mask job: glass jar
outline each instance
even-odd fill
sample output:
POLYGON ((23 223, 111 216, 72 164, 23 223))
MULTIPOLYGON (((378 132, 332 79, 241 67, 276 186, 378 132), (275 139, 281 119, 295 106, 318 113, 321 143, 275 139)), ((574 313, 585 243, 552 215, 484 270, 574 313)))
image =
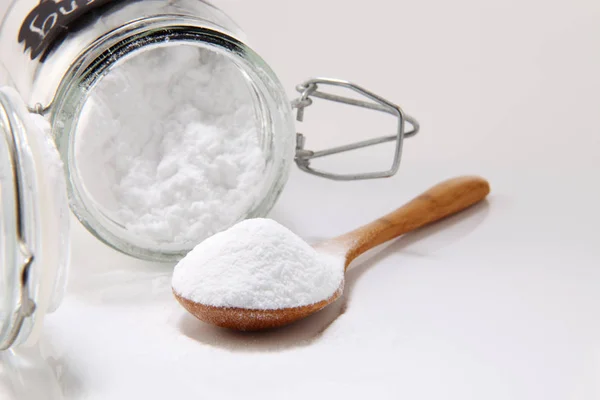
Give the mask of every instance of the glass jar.
MULTIPOLYGON (((15 1, 7 14, 1 33, 0 54, 10 55, 11 62, 6 67, 24 101, 32 111, 43 113, 52 124, 52 133, 65 165, 71 208, 80 221, 96 236, 118 250, 140 258, 167 261, 179 259, 204 237, 193 234, 191 240, 170 241, 167 232, 163 235, 129 229, 127 221, 121 220, 110 203, 115 204, 119 199, 103 198, 115 181, 96 186, 100 169, 106 169, 105 160, 84 164, 78 157, 79 148, 87 156, 95 150, 104 151, 104 148, 86 149, 86 139, 92 135, 82 117, 90 113, 91 104, 107 91, 105 82, 113 76, 123 81, 120 71, 139 60, 152 59, 152 53, 178 57, 185 63, 188 54, 179 54, 184 47, 192 55, 199 51, 209 51, 236 69, 238 84, 244 85, 253 105, 253 114, 265 160, 264 175, 254 201, 248 204, 240 215, 231 216, 223 225, 230 225, 246 217, 263 215, 271 208, 286 179, 295 146, 293 120, 289 102, 280 83, 264 61, 240 40, 241 34, 236 25, 218 9, 202 1, 194 0, 97 1, 80 0, 59 2, 15 1)), ((136 94, 126 93, 127 98, 137 102, 129 114, 140 120, 139 110, 151 114, 164 105, 147 103, 136 94)), ((135 127, 123 126, 128 132, 119 132, 122 141, 142 135, 135 127)), ((149 67, 154 74, 171 73, 163 80, 176 79, 185 71, 164 72, 157 68, 149 67)), ((92 121, 97 126, 99 116, 92 121)), ((108 150, 120 155, 115 148, 108 150)), ((106 120, 113 117, 107 112, 106 120)))
POLYGON ((110 246, 132 256, 148 260, 177 261, 201 240, 246 218, 265 216, 272 207, 286 182, 292 161, 306 172, 333 179, 344 180, 377 178, 394 175, 400 164, 403 139, 418 133, 418 124, 393 103, 349 82, 331 79, 312 79, 298 86, 300 97, 291 104, 280 81, 266 63, 248 46, 240 29, 226 14, 203 0, 13 0, 0 26, 0 53, 6 69, 0 75, 0 84, 13 88, 0 90, 0 127, 2 131, 2 210, 1 253, 3 265, 0 287, 4 289, 0 311, 0 349, 29 339, 45 313, 57 305, 64 286, 68 250, 67 197, 62 195, 64 185, 71 211, 92 234, 110 246), (294 119, 301 122, 314 97, 380 111, 397 117, 397 131, 392 135, 316 152, 305 149, 305 136, 296 133, 294 119), (341 175, 313 169, 310 160, 387 141, 396 141, 391 169, 375 173, 341 175), (351 90, 365 100, 326 93, 321 89, 331 85, 351 90), (56 176, 54 154, 58 151, 64 170, 64 181, 56 176))
POLYGON ((47 132, 28 112, 15 89, 0 89, 0 207, 2 214, 0 221, 0 350, 35 338, 45 314, 57 308, 64 293, 69 255, 69 213, 64 176, 58 153, 47 132))

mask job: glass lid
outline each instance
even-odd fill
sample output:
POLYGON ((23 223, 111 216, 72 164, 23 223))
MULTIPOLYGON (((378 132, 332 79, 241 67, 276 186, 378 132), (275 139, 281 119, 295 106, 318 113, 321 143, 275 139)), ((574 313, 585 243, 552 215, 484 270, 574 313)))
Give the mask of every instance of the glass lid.
POLYGON ((45 313, 55 306, 64 288, 68 248, 66 237, 68 233, 68 210, 61 164, 56 150, 49 140, 50 125, 42 117, 30 114, 16 92, 7 88, 0 88, 0 310, 0 351, 34 339, 45 313))

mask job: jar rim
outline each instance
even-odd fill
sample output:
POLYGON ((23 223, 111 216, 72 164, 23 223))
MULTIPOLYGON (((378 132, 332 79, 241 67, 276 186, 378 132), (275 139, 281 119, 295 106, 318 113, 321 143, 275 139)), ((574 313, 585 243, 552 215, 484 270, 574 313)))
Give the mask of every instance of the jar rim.
MULTIPOLYGON (((73 139, 76 129, 74 121, 81 114, 82 108, 90 93, 88 89, 101 79, 105 72, 125 57, 143 49, 158 46, 183 43, 203 47, 208 47, 229 57, 244 74, 251 77, 254 91, 260 96, 270 99, 271 107, 262 107, 261 112, 265 114, 267 120, 284 119, 281 123, 290 132, 278 133, 290 137, 286 140, 284 156, 276 155, 278 173, 262 203, 250 216, 263 216, 270 210, 286 181, 293 158, 294 132, 291 109, 283 88, 275 74, 257 54, 242 42, 226 33, 206 27, 206 21, 197 21, 192 18, 178 19, 176 25, 170 17, 150 17, 129 23, 94 44, 83 52, 63 79, 55 98, 52 115, 53 130, 57 144, 67 170, 68 191, 72 210, 83 225, 98 239, 119 251, 138 258, 156 261, 178 261, 196 245, 174 246, 156 246, 137 243, 121 228, 116 227, 114 222, 97 210, 82 188, 76 173, 73 139)), ((272 129, 272 125, 265 128, 272 129)))

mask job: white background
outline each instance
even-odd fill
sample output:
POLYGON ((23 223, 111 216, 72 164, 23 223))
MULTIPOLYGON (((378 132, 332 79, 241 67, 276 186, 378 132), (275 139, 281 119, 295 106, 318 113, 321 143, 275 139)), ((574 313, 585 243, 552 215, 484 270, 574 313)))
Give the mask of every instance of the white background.
MULTIPOLYGON (((72 277, 68 295, 60 310, 46 320, 43 360, 16 370, 4 362, 0 371, 0 396, 14 389, 40 399, 189 399, 212 398, 303 399, 307 398, 446 399, 600 399, 600 246, 597 228, 600 224, 600 1, 511 0, 487 2, 464 0, 385 1, 304 0, 300 2, 223 0, 218 3, 244 28, 256 50, 267 60, 292 95, 295 84, 310 76, 321 75, 350 79, 398 103, 423 124, 420 136, 407 140, 400 174, 391 179, 348 183, 331 182, 294 171, 272 216, 308 239, 323 238, 342 233, 393 209, 436 182, 460 174, 478 174, 490 180, 493 192, 488 202, 441 224, 406 237, 363 259, 349 273, 345 298, 326 311, 289 328, 263 334, 237 334, 205 326, 184 313, 170 296, 170 266, 146 264, 112 252, 77 225, 74 230, 72 277)), ((351 128, 370 124, 368 120, 353 121, 347 130, 328 118, 326 113, 306 111, 313 123, 311 143, 325 146, 377 134, 351 128)), ((355 165, 370 167, 390 148, 365 153, 355 165)))

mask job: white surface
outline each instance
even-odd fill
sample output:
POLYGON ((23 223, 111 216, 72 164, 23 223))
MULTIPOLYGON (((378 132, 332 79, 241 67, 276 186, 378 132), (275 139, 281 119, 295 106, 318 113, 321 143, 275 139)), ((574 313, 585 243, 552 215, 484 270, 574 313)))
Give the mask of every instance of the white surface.
MULTIPOLYGON (((398 102, 422 123, 422 135, 407 142, 401 172, 393 179, 355 183, 334 183, 294 171, 272 216, 302 236, 313 238, 337 235, 390 210, 432 184, 451 176, 473 172, 491 180, 493 192, 489 202, 451 220, 400 240, 362 261, 349 272, 346 296, 329 310, 286 329, 264 334, 237 334, 211 328, 186 315, 170 296, 170 267, 144 264, 114 253, 77 227, 74 234, 74 257, 70 293, 57 313, 48 318, 44 339, 47 362, 37 366, 38 382, 24 381, 31 391, 44 387, 39 380, 55 376, 47 384, 66 399, 258 398, 263 399, 349 398, 406 399, 596 399, 600 397, 600 251, 596 229, 600 224, 598 179, 600 142, 600 3, 596 1, 503 1, 484 4, 478 1, 362 2, 304 0, 300 3, 232 0, 219 2, 234 16, 289 89, 312 74, 348 78, 398 102)), ((354 121, 355 129, 334 130, 335 121, 320 119, 317 109, 306 114, 323 134, 313 131, 308 143, 324 145, 361 136, 360 121, 354 121)), ((5 359, 0 385, 23 378, 10 372, 5 359)), ((383 153, 363 157, 359 165, 371 165, 383 153)))

